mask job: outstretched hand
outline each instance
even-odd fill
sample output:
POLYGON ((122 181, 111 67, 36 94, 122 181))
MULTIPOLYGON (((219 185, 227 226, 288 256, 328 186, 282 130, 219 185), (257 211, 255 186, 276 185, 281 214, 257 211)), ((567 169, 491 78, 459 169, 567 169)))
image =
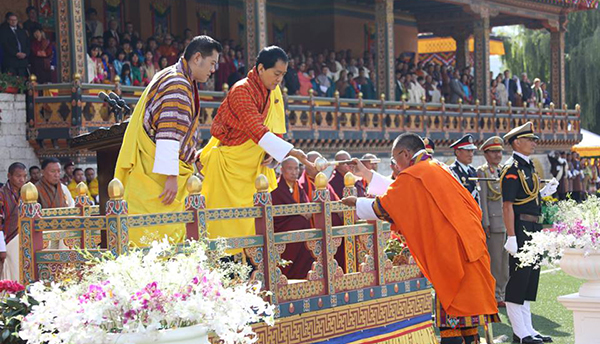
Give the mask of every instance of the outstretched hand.
POLYGON ((292 156, 298 159, 302 164, 307 165, 314 167, 314 164, 308 160, 307 156, 302 150, 298 149, 293 149, 287 154, 290 156, 292 156))
POLYGON ((373 175, 373 171, 372 171, 365 166, 359 159, 355 158, 352 159, 353 165, 353 171, 352 169, 353 174, 365 180, 369 183, 371 182, 373 175))
POLYGON ((349 197, 344 197, 341 201, 344 205, 352 207, 355 207, 357 202, 357 197, 355 196, 347 196, 349 197))

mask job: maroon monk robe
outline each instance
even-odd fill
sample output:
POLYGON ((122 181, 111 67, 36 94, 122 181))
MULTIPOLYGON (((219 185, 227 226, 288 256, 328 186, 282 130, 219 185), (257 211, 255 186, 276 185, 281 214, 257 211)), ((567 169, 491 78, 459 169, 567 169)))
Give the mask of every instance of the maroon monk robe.
MULTIPOLYGON (((287 244, 285 252, 282 255, 282 259, 292 261, 293 263, 283 268, 282 273, 290 279, 306 279, 308 273, 312 265, 313 259, 304 242, 298 243, 287 244)), ((273 205, 307 203, 308 200, 305 192, 296 180, 291 189, 283 177, 280 177, 277 188, 271 192, 273 205)), ((274 222, 275 233, 288 231, 312 228, 310 220, 301 215, 294 215, 290 216, 283 216, 275 217, 274 222)))
MULTIPOLYGON (((340 199, 343 198, 343 191, 345 186, 344 181, 344 177, 341 173, 336 170, 334 170, 329 181, 329 183, 332 187, 335 192, 340 199)), ((364 186, 361 180, 358 180, 355 184, 357 191, 357 197, 365 197, 366 191, 364 186)))
MULTIPOLYGON (((298 181, 301 186, 305 191, 309 200, 312 200, 313 197, 313 193, 316 188, 314 184, 314 180, 308 176, 307 172, 305 170, 298 181)), ((344 245, 342 240, 342 242, 335 255, 335 259, 345 272, 345 262, 344 245)), ((343 218, 340 214, 336 213, 332 213, 332 226, 340 226, 344 225, 343 218)), ((327 185, 330 195, 330 201, 339 201, 340 199, 333 188, 329 182, 327 185)))

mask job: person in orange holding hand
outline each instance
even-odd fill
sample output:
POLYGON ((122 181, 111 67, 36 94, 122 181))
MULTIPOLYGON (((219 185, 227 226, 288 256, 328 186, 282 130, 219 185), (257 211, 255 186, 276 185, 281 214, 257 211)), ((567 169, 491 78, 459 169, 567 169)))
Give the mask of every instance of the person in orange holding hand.
POLYGON ((436 325, 440 330, 442 344, 479 344, 478 326, 500 321, 495 296, 495 281, 490 271, 490 257, 487 250, 485 234, 481 224, 482 213, 477 203, 470 194, 452 175, 445 165, 432 159, 419 135, 407 132, 395 139, 391 153, 400 172, 394 181, 364 167, 357 159, 355 174, 366 179, 369 184, 368 194, 377 195, 376 199, 348 197, 341 200, 344 204, 356 207, 358 217, 369 220, 382 219, 393 223, 396 230, 403 235, 415 260, 436 291, 436 325))

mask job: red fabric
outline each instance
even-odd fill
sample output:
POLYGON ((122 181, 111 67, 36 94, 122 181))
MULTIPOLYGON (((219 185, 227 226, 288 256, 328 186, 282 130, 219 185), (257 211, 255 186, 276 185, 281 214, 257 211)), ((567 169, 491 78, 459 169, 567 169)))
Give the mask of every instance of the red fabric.
MULTIPOLYGON (((282 255, 282 259, 292 261, 293 263, 281 269, 285 276, 291 279, 306 279, 308 273, 314 260, 306 247, 304 242, 300 243, 287 244, 286 249, 282 255)), ((290 187, 282 176, 278 183, 278 187, 271 193, 273 205, 308 203, 306 194, 298 182, 294 182, 293 193, 290 192, 290 187)), ((275 232, 281 232, 311 228, 310 220, 301 215, 294 215, 292 216, 282 216, 274 218, 274 226, 275 232)))
MULTIPOLYGON (((235 64, 233 59, 228 56, 223 56, 219 62, 218 68, 215 73, 215 91, 221 91, 223 84, 227 82, 230 75, 236 72, 235 64)), ((233 85, 228 85, 231 86, 233 85)))
POLYGON ((4 186, 0 188, 0 226, 4 234, 6 243, 10 242, 18 233, 18 206, 20 198, 19 191, 12 188, 9 180, 4 186))
POLYGON ((396 227, 404 237, 413 256, 424 274, 433 285, 444 310, 451 316, 464 316, 489 315, 498 313, 495 297, 495 281, 490 271, 490 258, 486 244, 486 238, 481 223, 482 214, 480 208, 468 191, 447 171, 435 161, 427 160, 418 163, 402 171, 384 196, 380 197, 382 207, 392 218, 396 227))
POLYGON ((161 45, 157 50, 160 55, 160 57, 166 57, 168 62, 168 65, 172 65, 176 63, 178 60, 179 56, 179 52, 173 47, 169 45, 161 45))
MULTIPOLYGON (((336 170, 334 170, 330 178, 329 183, 332 187, 340 200, 343 196, 343 192, 345 185, 344 180, 344 176, 336 170)), ((355 183, 357 191, 357 197, 365 197, 366 193, 366 189, 360 180, 355 183)))
POLYGON ((264 125, 264 121, 267 115, 269 106, 269 90, 265 87, 257 73, 256 69, 252 69, 249 73, 247 78, 241 80, 235 84, 226 97, 219 108, 211 128, 211 135, 220 140, 222 145, 227 146, 233 146, 240 145, 250 139, 256 143, 270 130, 264 125))

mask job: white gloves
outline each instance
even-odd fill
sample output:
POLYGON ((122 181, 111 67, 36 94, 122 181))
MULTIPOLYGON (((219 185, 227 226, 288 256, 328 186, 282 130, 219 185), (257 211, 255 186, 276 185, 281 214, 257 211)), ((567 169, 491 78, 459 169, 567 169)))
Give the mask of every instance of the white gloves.
POLYGON ((516 238, 516 236, 508 236, 505 244, 504 247, 506 250, 507 251, 512 255, 516 254, 518 250, 518 246, 516 238))
POLYGON ((566 161, 564 158, 560 157, 559 156, 558 161, 560 164, 564 164, 566 161))
POLYGON ((545 185, 540 192, 541 197, 543 198, 551 195, 555 193, 559 185, 559 182, 555 179, 557 178, 552 178, 552 180, 545 185))

